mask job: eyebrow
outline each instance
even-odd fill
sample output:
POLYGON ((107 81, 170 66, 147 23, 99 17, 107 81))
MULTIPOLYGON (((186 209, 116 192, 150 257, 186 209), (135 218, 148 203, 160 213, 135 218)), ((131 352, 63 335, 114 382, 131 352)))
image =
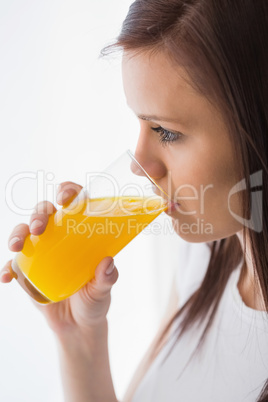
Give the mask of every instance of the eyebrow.
POLYGON ((157 122, 161 121, 173 123, 179 123, 180 121, 181 120, 169 118, 161 116, 151 115, 138 115, 137 117, 142 120, 149 121, 157 121, 157 122))

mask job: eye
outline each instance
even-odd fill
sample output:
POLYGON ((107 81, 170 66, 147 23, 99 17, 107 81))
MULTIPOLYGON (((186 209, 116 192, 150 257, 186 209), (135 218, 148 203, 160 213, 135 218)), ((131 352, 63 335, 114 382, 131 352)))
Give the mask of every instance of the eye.
POLYGON ((158 126, 160 127, 151 127, 151 129, 159 134, 159 140, 162 145, 163 145, 174 142, 180 139, 180 138, 184 135, 178 132, 172 132, 163 128, 164 127, 158 126))

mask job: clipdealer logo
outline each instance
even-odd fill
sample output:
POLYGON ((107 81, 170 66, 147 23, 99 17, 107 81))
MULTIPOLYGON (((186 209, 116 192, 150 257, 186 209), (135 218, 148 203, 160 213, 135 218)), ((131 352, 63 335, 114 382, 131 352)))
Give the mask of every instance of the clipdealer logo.
POLYGON ((263 213, 263 191, 261 190, 263 183, 263 177, 262 170, 250 175, 251 202, 250 219, 246 219, 240 216, 233 212, 230 205, 231 197, 241 191, 247 190, 246 180, 244 179, 238 183, 230 190, 228 198, 228 207, 229 211, 234 218, 244 226, 255 231, 259 233, 263 230, 263 218, 262 220, 263 213))

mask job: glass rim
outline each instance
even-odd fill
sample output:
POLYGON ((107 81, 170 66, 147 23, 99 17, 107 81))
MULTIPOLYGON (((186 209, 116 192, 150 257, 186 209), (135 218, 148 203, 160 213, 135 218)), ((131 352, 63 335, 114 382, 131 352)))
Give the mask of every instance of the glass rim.
POLYGON ((127 153, 131 158, 138 166, 144 173, 149 180, 150 180, 152 184, 158 188, 162 193, 166 195, 167 199, 170 200, 170 198, 166 192, 158 185, 146 171, 140 163, 138 162, 133 153, 129 148, 127 151, 127 153))

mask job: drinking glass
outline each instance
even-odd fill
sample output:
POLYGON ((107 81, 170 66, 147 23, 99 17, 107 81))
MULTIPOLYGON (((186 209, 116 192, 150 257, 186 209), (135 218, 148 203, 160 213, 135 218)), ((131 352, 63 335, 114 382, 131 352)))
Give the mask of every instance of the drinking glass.
POLYGON ((14 275, 21 286, 33 299, 42 304, 57 302, 67 298, 76 292, 94 277, 95 269, 102 259, 107 256, 113 257, 169 206, 167 195, 154 181, 147 173, 131 152, 128 150, 104 171, 100 173, 91 173, 87 175, 86 184, 77 196, 70 202, 49 216, 48 224, 43 234, 37 235, 30 234, 26 237, 23 249, 15 255, 12 264, 14 275))

